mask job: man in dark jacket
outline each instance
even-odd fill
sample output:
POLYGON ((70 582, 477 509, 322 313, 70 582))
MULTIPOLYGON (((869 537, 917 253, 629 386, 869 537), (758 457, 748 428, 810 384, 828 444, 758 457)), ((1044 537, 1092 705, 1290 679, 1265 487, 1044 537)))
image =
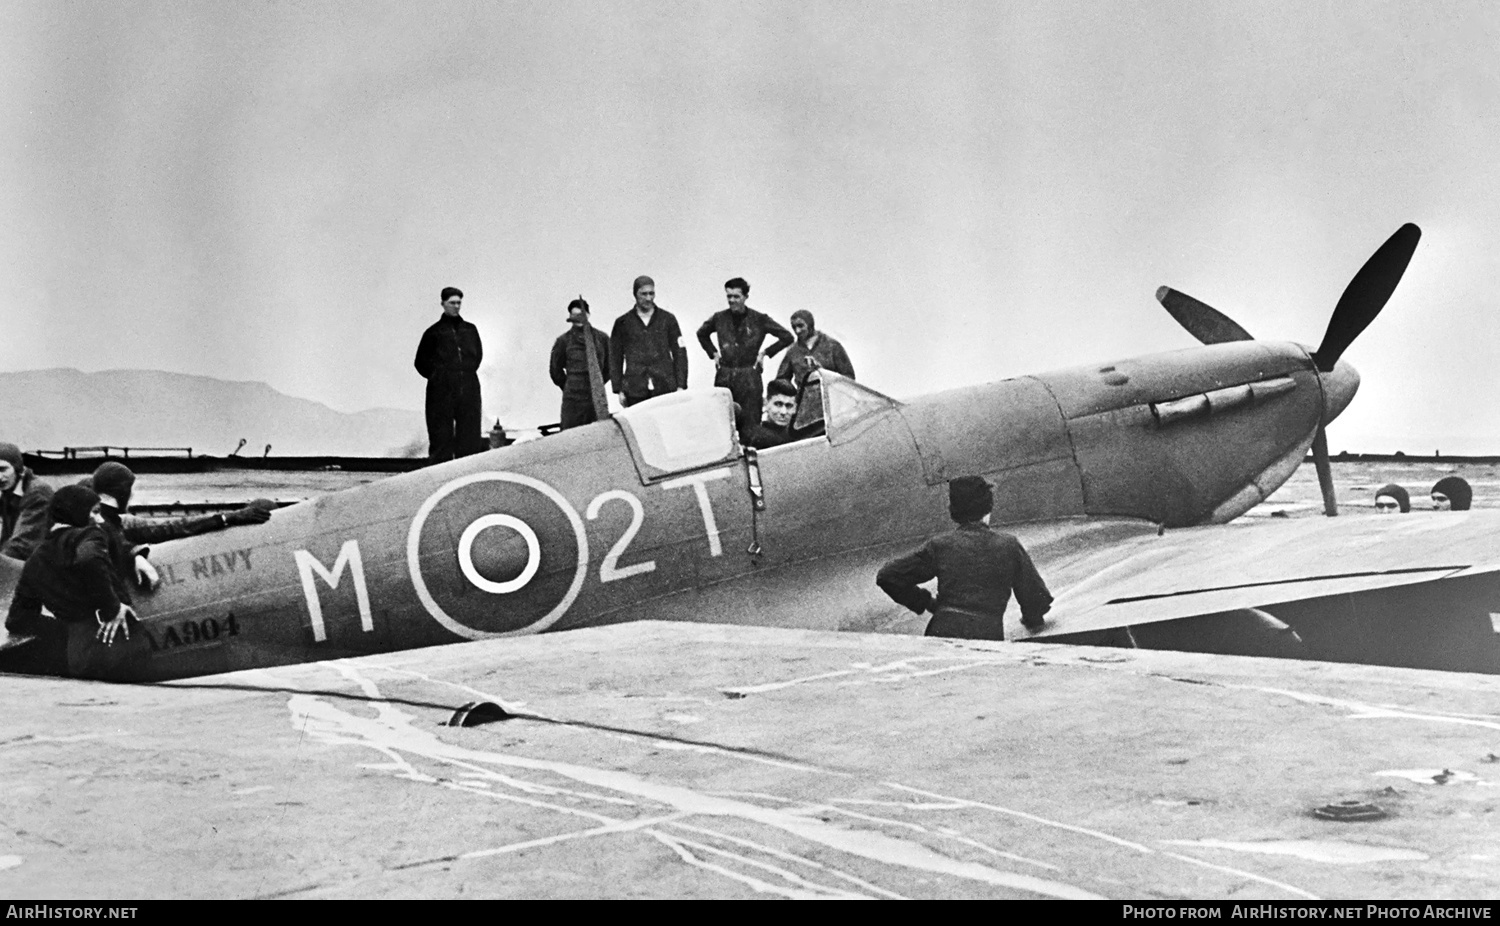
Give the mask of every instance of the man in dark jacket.
POLYGON ((24 565, 6 619, 7 632, 41 638, 33 645, 47 651, 42 665, 49 671, 64 671, 72 650, 84 651, 94 639, 110 646, 118 635, 129 638, 129 621, 135 618, 128 587, 115 567, 116 554, 111 537, 96 522, 100 510, 98 494, 76 484, 58 490, 49 502, 49 515, 55 524, 24 565), (52 618, 42 613, 43 605, 53 614, 52 618))
POLYGON ((477 327, 460 317, 463 295, 458 288, 446 287, 441 292, 443 315, 423 333, 414 360, 416 371, 427 379, 425 412, 429 438, 429 458, 434 464, 477 452, 481 449, 481 395, 477 373, 482 357, 482 345, 477 327))
MULTIPOLYGON (((124 539, 135 545, 146 545, 170 541, 233 527, 264 523, 270 520, 277 503, 265 498, 256 498, 242 508, 224 512, 166 518, 139 517, 113 504, 124 539)), ((134 474, 125 466, 114 461, 108 461, 99 468, 117 472, 117 479, 130 483, 127 487, 116 481, 117 487, 124 488, 127 499, 133 490, 134 474), (124 471, 120 474, 114 467, 124 471)), ((94 491, 96 477, 92 474, 79 480, 77 484, 94 491)))
POLYGON ((20 449, 14 444, 0 441, 0 555, 24 561, 44 538, 50 525, 48 507, 53 491, 51 487, 35 477, 31 470, 25 467, 20 449))
POLYGON ((810 371, 818 369, 827 369, 853 379, 855 375, 852 364, 842 344, 830 336, 816 329, 814 317, 808 310, 797 310, 791 314, 791 326, 797 337, 797 342, 788 350, 778 371, 777 378, 789 380, 799 389, 810 371))
POLYGON ((563 391, 560 417, 561 429, 567 429, 596 421, 597 414, 590 368, 598 369, 601 382, 598 399, 604 399, 602 383, 608 380, 609 338, 589 324, 589 306, 580 296, 568 304, 570 329, 554 341, 549 368, 550 379, 563 391), (585 332, 592 335, 593 350, 589 351, 590 341, 585 332))
POLYGON ((632 283, 636 305, 616 320, 610 333, 609 380, 615 392, 627 407, 650 398, 687 388, 688 362, 677 319, 669 312, 654 304, 655 283, 649 276, 640 276, 632 283))
POLYGON ((1034 631, 1042 627, 1053 598, 1016 536, 991 529, 988 522, 993 505, 992 487, 979 476, 956 478, 949 483, 950 515, 959 526, 954 531, 932 538, 914 553, 894 559, 880 569, 876 580, 879 587, 898 603, 919 614, 931 609, 933 616, 926 629, 926 635, 1003 641, 1003 615, 1013 591, 1020 606, 1023 626, 1034 631), (936 597, 919 585, 934 578, 939 582, 936 597))
POLYGON ((159 576, 149 561, 149 546, 133 541, 126 537, 123 524, 123 514, 127 511, 136 476, 128 467, 116 461, 107 461, 96 468, 92 478, 92 491, 98 495, 99 525, 111 541, 110 552, 115 569, 122 578, 134 577, 135 582, 145 588, 152 588, 159 582, 159 576))
POLYGON ((716 365, 715 386, 728 387, 739 409, 737 425, 741 435, 747 435, 761 421, 762 368, 767 357, 773 356, 793 343, 794 337, 789 331, 768 316, 748 306, 746 300, 750 287, 743 278, 736 277, 724 283, 728 307, 715 313, 696 330, 699 342, 716 365), (767 335, 775 338, 769 347, 763 346, 767 335), (715 334, 718 341, 717 348, 711 339, 715 334))

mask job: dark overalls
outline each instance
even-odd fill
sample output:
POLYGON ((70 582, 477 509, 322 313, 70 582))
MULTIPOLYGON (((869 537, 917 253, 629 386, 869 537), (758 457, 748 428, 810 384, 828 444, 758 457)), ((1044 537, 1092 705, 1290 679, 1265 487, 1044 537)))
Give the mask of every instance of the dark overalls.
MULTIPOLYGON (((572 327, 554 342, 549 365, 549 377, 562 391, 560 422, 562 430, 597 421, 597 412, 594 404, 587 360, 587 347, 581 327, 572 327)), ((603 332, 590 328, 594 336, 596 361, 600 366, 601 377, 608 382, 609 339, 603 332)))
POLYGON ((795 338, 789 331, 765 314, 746 306, 745 313, 738 315, 728 308, 715 313, 696 331, 700 343, 711 357, 717 353, 719 364, 715 378, 715 386, 728 388, 738 406, 737 429, 744 438, 761 422, 763 391, 762 371, 756 364, 761 346, 768 334, 776 339, 766 353, 770 358, 794 342, 795 338), (718 344, 716 350, 710 335, 717 335, 718 344))
POLYGON ((481 449, 481 395, 477 371, 482 359, 482 346, 477 327, 459 317, 445 314, 425 331, 419 344, 414 363, 417 370, 427 380, 425 410, 429 442, 429 457, 432 462, 441 462, 477 452, 481 449))

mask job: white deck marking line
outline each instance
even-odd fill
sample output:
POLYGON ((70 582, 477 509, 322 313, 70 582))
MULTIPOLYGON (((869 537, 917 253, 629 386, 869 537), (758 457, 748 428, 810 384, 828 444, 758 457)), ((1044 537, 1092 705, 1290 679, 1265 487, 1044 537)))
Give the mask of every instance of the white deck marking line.
POLYGON ((459 762, 452 762, 455 767, 473 769, 464 776, 474 783, 474 778, 487 783, 496 783, 512 788, 520 793, 548 797, 567 796, 596 802, 628 807, 640 807, 639 802, 594 792, 547 785, 513 777, 496 771, 479 768, 459 762))
POLYGON ((917 803, 897 801, 885 801, 869 799, 835 798, 831 801, 836 804, 848 804, 898 808, 922 811, 929 810, 943 810, 960 809, 965 806, 962 802, 917 803))
POLYGON ((968 806, 978 807, 999 813, 1029 820, 1048 826, 1078 833, 1119 845, 1146 854, 1153 854, 1157 851, 1147 846, 1095 830, 1056 821, 1025 812, 983 802, 949 796, 916 788, 893 782, 886 782, 885 786, 940 800, 960 802, 968 806))
POLYGON ((724 688, 719 690, 727 694, 736 694, 741 696, 760 693, 782 689, 809 682, 850 675, 858 674, 861 670, 849 669, 825 673, 778 682, 759 685, 724 688))
POLYGON ((1254 691, 1285 696, 1304 703, 1343 708, 1352 712, 1350 719, 1402 719, 1470 726, 1487 729, 1500 730, 1500 722, 1473 719, 1469 716, 1421 713, 1407 709, 1381 707, 1360 702, 1276 688, 1242 685, 1224 685, 1223 687, 1238 690, 1254 691))
MULTIPOLYGON (((852 668, 758 685, 729 687, 719 689, 722 693, 742 696, 767 692, 816 681, 853 675, 875 675, 909 669, 912 662, 953 659, 957 657, 946 655, 911 657, 876 666, 855 662, 852 668)), ((985 658, 964 659, 964 664, 891 677, 897 680, 979 666, 1008 664, 1008 661, 985 658)))
POLYGON ((1322 900, 1319 896, 1291 885, 1245 871, 1206 862, 1202 860, 1168 851, 1162 849, 1162 854, 1190 863, 1218 871, 1243 877, 1278 888, 1310 900, 1322 900))
MULTIPOLYGON (((1097 831, 1049 820, 1030 814, 982 802, 953 798, 895 783, 886 783, 891 787, 935 798, 962 801, 970 805, 1024 818, 1048 825, 1089 835, 1136 850, 1145 854, 1156 854, 1158 850, 1097 831)), ((1312 899, 1321 899, 1301 889, 1246 871, 1211 864, 1204 861, 1164 850, 1160 850, 1160 854, 1184 861, 1251 879, 1312 899)))
MULTIPOLYGON (((1495 720, 1499 718, 1493 713, 1442 712, 1441 716, 1448 716, 1458 718, 1495 720)), ((1404 710, 1400 705, 1383 704, 1374 706, 1381 709, 1396 710, 1404 710)))
MULTIPOLYGON (((1076 899, 1100 899, 1097 895, 1067 884, 1003 872, 975 862, 960 862, 924 846, 876 832, 853 831, 776 810, 712 796, 683 786, 657 783, 628 773, 582 765, 475 750, 439 739, 433 732, 415 726, 411 717, 386 702, 377 720, 356 716, 315 696, 295 695, 290 701, 292 723, 325 742, 366 746, 388 754, 399 749, 440 762, 457 765, 486 764, 554 773, 584 783, 654 801, 687 814, 732 817, 770 827, 830 848, 892 866, 949 875, 1044 895, 1076 899)), ((375 687, 350 666, 343 666, 368 691, 375 687)), ((469 787, 468 793, 493 793, 469 787)), ((448 787, 463 787, 448 781, 448 787)))
POLYGON ((519 795, 478 788, 467 782, 439 781, 438 783, 450 789, 487 797, 500 801, 521 804, 541 809, 549 810, 593 821, 603 826, 609 826, 630 821, 596 812, 519 795))
POLYGON ((889 675, 866 679, 861 679, 840 683, 840 687, 871 683, 888 683, 905 681, 917 678, 1001 664, 993 661, 977 661, 964 664, 920 671, 915 671, 900 675, 889 675))
POLYGON ((461 854, 456 858, 464 860, 477 859, 560 843, 572 840, 610 834, 627 832, 669 822, 681 818, 684 814, 675 813, 659 816, 643 818, 603 825, 595 828, 540 838, 489 849, 475 850, 461 854))
POLYGON ((668 838, 673 838, 685 846, 745 864, 777 875, 794 884, 817 892, 823 896, 839 899, 871 899, 864 895, 852 893, 846 890, 810 881, 785 868, 713 846, 699 841, 674 836, 668 838))
POLYGON ((796 803, 788 798, 763 792, 739 790, 722 789, 704 792, 714 796, 727 797, 752 798, 773 801, 780 804, 796 803))
MULTIPOLYGON (((448 781, 439 783, 452 790, 556 812, 593 821, 602 824, 595 828, 493 849, 475 850, 465 853, 446 855, 413 861, 394 866, 400 870, 447 862, 474 858, 527 848, 535 844, 567 840, 586 836, 603 835, 635 829, 638 821, 618 819, 572 807, 477 788, 469 784, 448 781)), ((643 827, 658 823, 675 815, 648 818, 639 824, 643 827)))
POLYGON ((956 831, 940 828, 935 831, 960 842, 1005 858, 1023 862, 1055 871, 1061 872, 1063 870, 1058 866, 1000 850, 972 838, 962 835, 956 831))
POLYGON ((955 840, 989 852, 999 857, 1060 872, 1061 868, 1051 864, 994 848, 955 832, 944 832, 906 821, 866 814, 830 805, 817 808, 808 808, 800 809, 796 812, 815 812, 819 810, 836 812, 864 821, 907 828, 929 835, 935 835, 955 840))
POLYGON ((685 862, 691 866, 704 869, 744 884, 759 893, 775 894, 790 899, 826 899, 831 895, 821 892, 790 889, 771 884, 754 877, 736 872, 717 864, 701 859, 689 852, 683 844, 664 833, 648 830, 646 832, 667 846, 685 862))
MULTIPOLYGON (((958 802, 938 803, 920 803, 834 798, 829 805, 801 806, 789 812, 805 815, 823 810, 843 813, 849 816, 874 822, 887 823, 947 837, 1005 858, 1057 871, 1062 871, 1058 866, 999 850, 977 840, 967 837, 955 830, 941 827, 930 829, 914 824, 888 818, 860 814, 831 805, 842 804, 873 805, 918 810, 946 810, 961 809, 966 805, 958 802)), ((715 791, 714 794, 759 798, 785 804, 800 804, 795 800, 759 792, 735 791, 715 791)))
POLYGON ((796 861, 827 872, 865 889, 892 899, 908 899, 901 895, 890 891, 848 873, 805 857, 777 849, 773 847, 703 827, 674 821, 672 827, 723 840, 790 861, 796 861))

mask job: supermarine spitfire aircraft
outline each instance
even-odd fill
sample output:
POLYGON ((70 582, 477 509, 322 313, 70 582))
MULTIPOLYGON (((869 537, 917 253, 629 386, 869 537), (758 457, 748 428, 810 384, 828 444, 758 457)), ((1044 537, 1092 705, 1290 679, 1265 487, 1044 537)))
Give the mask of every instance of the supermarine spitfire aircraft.
MULTIPOLYGON (((1319 347, 1256 340, 1212 308, 1164 287, 1157 297, 1204 346, 968 387, 901 403, 834 373, 820 376, 801 399, 799 425, 822 418, 826 434, 758 453, 739 446, 727 390, 682 391, 633 406, 588 426, 424 469, 279 510, 270 522, 158 545, 152 554, 163 583, 136 596, 141 625, 100 674, 119 681, 149 681, 644 619, 850 630, 920 630, 921 622, 885 598, 873 582, 879 564, 947 528, 946 481, 981 474, 997 486, 993 523, 1019 535, 1057 598, 1045 629, 1032 636, 1007 614, 1007 637, 1500 672, 1490 615, 1500 561, 1486 511, 1432 518, 1305 519, 1226 525, 1277 490, 1312 449, 1331 500, 1324 429, 1353 399, 1360 377, 1340 355, 1388 301, 1415 249, 1420 231, 1407 224, 1381 246, 1347 286, 1319 347)), ((0 599, 8 599, 17 576, 0 575, 0 599)))

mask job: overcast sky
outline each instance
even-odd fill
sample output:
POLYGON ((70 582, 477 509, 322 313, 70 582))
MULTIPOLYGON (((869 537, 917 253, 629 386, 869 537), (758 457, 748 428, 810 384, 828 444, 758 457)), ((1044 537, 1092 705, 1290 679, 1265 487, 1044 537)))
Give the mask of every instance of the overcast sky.
MULTIPOLYGON (((150 368, 262 382, 343 409, 421 406, 423 384, 410 365, 419 334, 439 315, 438 289, 457 284, 485 341, 485 415, 515 427, 557 419, 546 363, 570 298, 584 293, 603 328, 631 305, 630 279, 645 272, 688 332, 723 303, 722 281, 738 274, 752 281, 751 304, 782 320, 803 307, 846 344, 862 381, 897 397, 1195 344, 1152 299, 1168 283, 1218 307, 1259 337, 1317 342, 1343 286, 1373 250, 1406 220, 1425 232, 1407 276, 1383 315, 1344 355, 1364 376, 1360 396, 1329 432, 1333 449, 1500 454, 1500 324, 1500 4, 1489 2, 806 2, 193 2, 4 1, 0 5, 0 300, 0 370, 150 368)), ((711 384, 711 365, 694 345, 692 384, 711 384)))

